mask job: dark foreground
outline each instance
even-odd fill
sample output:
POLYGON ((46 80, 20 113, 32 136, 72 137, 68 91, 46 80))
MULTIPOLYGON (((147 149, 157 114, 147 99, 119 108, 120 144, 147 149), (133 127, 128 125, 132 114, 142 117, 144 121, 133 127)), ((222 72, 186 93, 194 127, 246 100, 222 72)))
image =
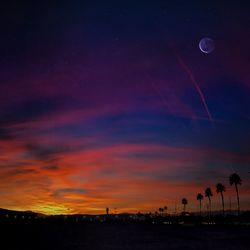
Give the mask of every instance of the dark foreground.
POLYGON ((106 249, 112 249, 116 250, 123 249, 150 249, 154 250, 159 249, 236 249, 250 249, 250 226, 234 226, 198 225, 182 225, 142 224, 138 223, 130 224, 64 224, 49 223, 51 224, 33 224, 1 225, 1 249, 8 250, 13 250, 30 249, 35 250, 39 249, 58 250, 63 250, 67 249, 71 250, 106 249))

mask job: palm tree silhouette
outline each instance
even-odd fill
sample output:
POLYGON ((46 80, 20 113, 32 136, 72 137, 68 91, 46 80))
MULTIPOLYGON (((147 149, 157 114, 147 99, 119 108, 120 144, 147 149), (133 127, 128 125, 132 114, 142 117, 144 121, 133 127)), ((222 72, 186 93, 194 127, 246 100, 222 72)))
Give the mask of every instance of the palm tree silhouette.
POLYGON ((237 196, 238 212, 238 216, 240 212, 239 192, 238 189, 238 185, 241 185, 242 181, 238 174, 236 173, 232 173, 234 174, 230 175, 229 180, 231 186, 234 185, 235 185, 235 187, 237 196))
POLYGON ((185 198, 182 199, 183 209, 184 213, 185 211, 187 203, 188 205, 188 200, 185 198))
POLYGON ((159 210, 161 216, 162 214, 163 216, 164 209, 162 208, 157 209, 159 210))
POLYGON ((218 195, 220 193, 221 194, 222 206, 223 216, 225 211, 224 208, 224 199, 223 192, 227 191, 226 190, 224 185, 220 183, 219 182, 216 186, 216 191, 218 195))
POLYGON ((203 196, 201 193, 198 193, 197 196, 197 200, 199 200, 200 210, 200 216, 201 214, 201 205, 203 204, 201 204, 204 197, 203 196))
POLYGON ((164 212, 165 210, 167 214, 167 211, 168 207, 166 206, 164 206, 163 210, 164 208, 164 212))
POLYGON ((207 197, 209 201, 209 207, 210 217, 211 215, 211 197, 213 196, 212 191, 210 187, 209 187, 205 189, 205 197, 207 197))

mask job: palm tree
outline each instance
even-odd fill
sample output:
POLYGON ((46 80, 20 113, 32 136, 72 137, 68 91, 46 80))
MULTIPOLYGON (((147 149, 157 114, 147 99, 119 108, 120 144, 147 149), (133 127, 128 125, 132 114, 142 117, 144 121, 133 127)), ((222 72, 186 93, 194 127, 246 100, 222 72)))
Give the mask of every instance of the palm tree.
POLYGON ((200 216, 201 214, 201 205, 203 204, 201 204, 204 197, 203 196, 201 193, 198 193, 197 196, 197 200, 199 200, 200 210, 200 216))
POLYGON ((163 208, 159 208, 159 211, 162 216, 163 214, 164 209, 163 208))
POLYGON ((209 205, 210 217, 211 215, 211 197, 213 196, 212 191, 210 187, 209 187, 205 189, 205 197, 207 197, 209 201, 209 205))
POLYGON ((165 210, 167 214, 167 211, 168 207, 166 206, 164 206, 163 210, 164 208, 164 212, 165 210))
POLYGON ((182 199, 183 209, 184 213, 185 211, 187 203, 188 205, 188 200, 185 198, 182 199))
POLYGON ((227 191, 226 190, 224 185, 220 183, 219 182, 216 186, 216 191, 218 195, 220 193, 221 194, 222 206, 223 216, 224 214, 224 199, 223 192, 227 191))
POLYGON ((230 175, 229 180, 231 186, 234 185, 235 185, 236 192, 237 196, 238 212, 238 216, 240 212, 240 205, 239 198, 238 185, 241 185, 242 181, 238 174, 236 173, 232 173, 234 174, 230 175))

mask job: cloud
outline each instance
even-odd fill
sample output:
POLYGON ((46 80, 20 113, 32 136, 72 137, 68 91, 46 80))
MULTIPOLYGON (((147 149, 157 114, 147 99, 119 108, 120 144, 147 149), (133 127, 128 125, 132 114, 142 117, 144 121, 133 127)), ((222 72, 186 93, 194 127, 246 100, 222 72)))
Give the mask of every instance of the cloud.
POLYGON ((42 170, 43 169, 51 171, 58 171, 60 169, 59 166, 53 165, 49 165, 47 166, 42 166, 42 170))
POLYGON ((0 126, 0 140, 9 140, 14 138, 12 134, 10 129, 6 128, 0 126))
POLYGON ((11 176, 22 175, 35 174, 39 172, 34 169, 27 169, 19 167, 20 168, 12 170, 8 172, 6 172, 8 173, 4 175, 8 175, 11 176))
POLYGON ((35 120, 40 118, 51 113, 52 113, 61 108, 69 102, 69 98, 65 98, 59 97, 55 98, 43 97, 37 97, 35 98, 26 100, 13 106, 11 106, 4 111, 4 114, 1 115, 0 122, 1 126, 7 126, 21 123, 26 122, 31 120, 35 120))
POLYGON ((45 161, 57 160, 57 156, 58 157, 64 153, 69 151, 65 145, 43 145, 36 143, 29 143, 25 145, 26 150, 28 151, 30 155, 34 157, 35 159, 45 161))
POLYGON ((87 190, 86 189, 78 188, 59 188, 61 189, 57 189, 53 191, 53 197, 57 198, 64 199, 64 196, 69 194, 73 194, 82 195, 87 193, 87 190))

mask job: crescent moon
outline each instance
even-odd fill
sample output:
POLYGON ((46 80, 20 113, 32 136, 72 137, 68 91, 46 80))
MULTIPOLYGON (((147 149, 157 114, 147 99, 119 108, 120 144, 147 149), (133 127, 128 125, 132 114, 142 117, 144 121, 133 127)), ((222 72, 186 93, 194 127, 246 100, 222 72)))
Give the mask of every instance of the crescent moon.
POLYGON ((210 38, 206 37, 204 38, 202 38, 199 43, 199 47, 202 52, 208 54, 212 52, 215 48, 214 40, 210 38))

